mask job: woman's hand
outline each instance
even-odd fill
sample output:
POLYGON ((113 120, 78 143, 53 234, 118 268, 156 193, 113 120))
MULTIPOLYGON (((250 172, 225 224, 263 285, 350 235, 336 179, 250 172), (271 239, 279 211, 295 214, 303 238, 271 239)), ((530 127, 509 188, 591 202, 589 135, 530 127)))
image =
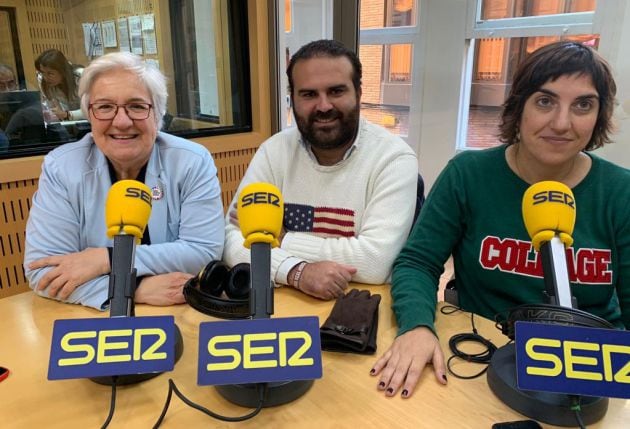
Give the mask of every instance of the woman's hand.
POLYGON ((52 107, 51 110, 52 112, 59 120, 64 121, 68 119, 68 112, 59 107, 52 107))
POLYGON ((181 272, 170 273, 144 277, 138 286, 135 293, 134 299, 136 303, 141 303, 159 306, 165 306, 184 303, 185 299, 183 293, 183 287, 188 280, 194 276, 190 274, 181 272))
POLYGON ((385 391, 385 396, 394 396, 397 392, 402 386, 402 397, 407 398, 411 396, 426 364, 431 363, 437 380, 442 384, 446 384, 447 380, 443 354, 438 339, 428 327, 418 327, 396 338, 388 350, 378 359, 370 373, 375 376, 380 374, 379 382, 377 386, 378 390, 385 391))
POLYGON ((30 270, 48 267, 53 267, 48 272, 43 275, 38 284, 36 290, 41 291, 48 288, 48 295, 51 297, 57 297, 64 300, 68 298, 73 291, 87 282, 110 272, 109 254, 106 248, 88 248, 82 251, 68 254, 45 257, 34 261, 29 264, 30 270))

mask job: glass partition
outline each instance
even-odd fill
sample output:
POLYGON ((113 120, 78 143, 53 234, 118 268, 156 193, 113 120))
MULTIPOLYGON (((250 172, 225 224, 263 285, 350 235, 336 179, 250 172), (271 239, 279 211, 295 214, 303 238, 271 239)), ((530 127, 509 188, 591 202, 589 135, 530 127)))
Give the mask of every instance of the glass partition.
POLYGON ((79 139, 91 130, 90 123, 80 110, 76 92, 83 68, 96 58, 110 52, 127 51, 135 53, 158 66, 167 77, 169 96, 163 131, 185 137, 197 137, 251 131, 251 109, 247 12, 247 0, 86 0, 79 2, 71 0, 27 1, 17 3, 0 1, 0 81, 11 80, 4 75, 14 75, 17 86, 0 85, 0 159, 42 154, 61 144, 79 139))

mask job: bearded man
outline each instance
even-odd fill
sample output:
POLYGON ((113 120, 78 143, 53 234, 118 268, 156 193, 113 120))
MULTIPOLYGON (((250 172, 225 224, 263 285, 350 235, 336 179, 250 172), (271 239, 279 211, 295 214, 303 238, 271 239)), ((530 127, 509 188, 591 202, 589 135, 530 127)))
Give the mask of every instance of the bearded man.
POLYGON ((356 54, 334 40, 318 40, 303 46, 291 58, 287 71, 293 111, 298 127, 281 131, 263 143, 252 160, 226 215, 226 241, 223 260, 230 266, 250 260, 249 250, 244 248, 235 208, 240 190, 247 184, 258 182, 272 183, 281 190, 285 203, 285 211, 280 246, 272 250, 271 275, 276 285, 290 285, 309 295, 328 300, 344 294, 349 282, 380 284, 388 281, 393 261, 402 247, 411 227, 415 208, 418 165, 415 153, 402 139, 360 117, 362 64, 356 54))

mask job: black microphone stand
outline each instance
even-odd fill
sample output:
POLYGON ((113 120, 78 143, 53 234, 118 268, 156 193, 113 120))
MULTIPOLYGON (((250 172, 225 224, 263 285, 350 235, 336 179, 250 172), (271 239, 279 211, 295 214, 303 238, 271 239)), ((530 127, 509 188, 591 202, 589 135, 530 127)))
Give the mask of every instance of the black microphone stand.
MULTIPOLYGON (((603 418, 607 411, 609 400, 604 397, 580 396, 549 392, 522 390, 517 387, 517 375, 515 345, 514 341, 496 350, 491 359, 487 373, 487 381, 490 388, 497 397, 511 408, 533 419, 549 424, 561 426, 576 426, 576 420, 574 406, 579 404, 580 414, 585 424, 591 425, 603 418)), ((542 261, 545 285, 545 301, 550 308, 557 307, 564 310, 577 307, 576 299, 572 296, 569 282, 565 246, 558 236, 554 236, 550 241, 542 243, 540 247, 540 253, 542 261)))
MULTIPOLYGON (((220 385, 216 386, 218 393, 231 402, 241 406, 251 408, 258 407, 260 402, 259 391, 261 385, 266 388, 266 392, 262 407, 278 406, 293 401, 307 392, 313 384, 314 380, 296 380, 290 381, 228 385, 220 385)), ((267 243, 258 242, 251 245, 250 306, 250 314, 253 319, 268 319, 274 313, 274 288, 270 278, 271 246, 267 243)))
MULTIPOLYGON (((110 274, 108 295, 110 306, 110 317, 130 317, 135 316, 134 296, 136 289, 136 268, 132 265, 135 258, 135 236, 126 234, 119 234, 114 236, 114 243, 112 255, 112 265, 110 274)), ((162 372, 153 372, 154 373, 130 374, 126 375, 94 377, 89 379, 99 384, 108 385, 126 385, 141 382, 158 376, 162 372)), ((175 323, 175 362, 179 361, 183 353, 183 338, 177 325, 175 323)))

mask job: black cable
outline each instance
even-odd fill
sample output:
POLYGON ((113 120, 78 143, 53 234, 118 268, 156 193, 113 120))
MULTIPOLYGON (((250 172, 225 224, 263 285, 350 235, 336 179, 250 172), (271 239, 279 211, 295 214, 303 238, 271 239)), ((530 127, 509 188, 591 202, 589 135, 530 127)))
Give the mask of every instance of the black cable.
POLYGON ((109 413, 106 419, 101 428, 102 429, 106 429, 111 421, 112 420, 115 408, 116 396, 116 387, 118 376, 113 376, 112 379, 112 387, 109 413))
POLYGON ((153 429, 159 428, 168 410, 173 392, 187 405, 209 416, 222 421, 231 422, 238 422, 247 420, 257 415, 262 409, 267 391, 267 383, 257 383, 257 387, 259 399, 258 407, 248 414, 243 416, 233 417, 224 416, 217 414, 202 406, 193 402, 184 396, 179 390, 172 379, 169 379, 169 389, 163 410, 157 421, 153 427, 153 429))
MULTIPOLYGON (((478 377, 485 373, 492 357, 497 348, 491 341, 479 335, 474 322, 474 313, 470 313, 471 317, 472 333, 463 333, 453 335, 449 340, 449 347, 452 353, 447 362, 447 368, 450 374, 461 379, 473 379, 478 377), (465 376, 457 373, 452 369, 451 364, 452 360, 458 358, 473 363, 487 365, 479 372, 469 376, 465 376), (460 350, 459 345, 464 342, 472 342, 480 344, 486 348, 478 353, 467 353, 460 350)), ((461 308, 450 305, 445 305, 440 310, 442 314, 449 315, 459 311, 464 311, 461 308)))
POLYGON ((574 413, 575 414, 576 422, 580 429, 586 429, 586 427, 582 419, 581 413, 580 396, 576 395, 570 395, 571 403, 571 409, 574 413))

